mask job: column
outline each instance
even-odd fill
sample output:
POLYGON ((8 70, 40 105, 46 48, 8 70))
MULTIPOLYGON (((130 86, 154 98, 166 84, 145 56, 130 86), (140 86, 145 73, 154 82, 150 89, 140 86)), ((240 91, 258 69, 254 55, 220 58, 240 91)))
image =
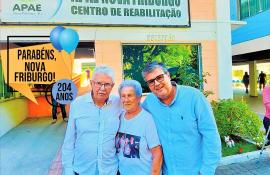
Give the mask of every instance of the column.
POLYGON ((217 47, 218 79, 218 98, 221 99, 226 99, 231 98, 233 97, 232 78, 231 71, 232 73, 232 60, 231 39, 231 32, 230 11, 230 1, 221 0, 217 0, 216 3, 216 17, 217 15, 216 24, 216 33, 217 47))
POLYGON ((257 68, 256 61, 250 61, 249 64, 249 77, 250 75, 249 82, 250 89, 249 94, 251 96, 256 97, 258 96, 257 83, 257 68))
POLYGON ((120 41, 116 40, 115 41, 111 40, 101 40, 103 41, 97 40, 99 41, 95 41, 95 51, 96 65, 100 65, 102 64, 107 65, 113 68, 115 72, 115 85, 112 91, 113 93, 117 94, 118 92, 118 85, 122 82, 123 76, 122 54, 122 49, 120 41))

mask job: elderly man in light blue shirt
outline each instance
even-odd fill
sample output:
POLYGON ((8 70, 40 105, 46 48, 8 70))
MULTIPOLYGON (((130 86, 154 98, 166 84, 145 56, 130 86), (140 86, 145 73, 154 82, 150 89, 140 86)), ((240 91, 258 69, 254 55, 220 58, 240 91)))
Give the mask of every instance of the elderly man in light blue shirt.
POLYGON ((200 91, 191 87, 178 85, 175 83, 171 82, 170 76, 165 66, 156 62, 146 64, 142 74, 152 93, 147 96, 142 106, 151 113, 154 119, 163 150, 164 157, 163 172, 164 175, 214 175, 218 163, 221 157, 221 145, 220 138, 210 104, 200 91))
POLYGON ((119 117, 122 111, 121 104, 119 98, 110 94, 111 91, 114 85, 114 73, 112 69, 106 66, 100 66, 95 68, 92 79, 90 82, 92 87, 91 94, 90 92, 77 98, 71 105, 69 119, 63 146, 62 149, 62 162, 65 171, 65 175, 116 175, 118 168, 118 161, 116 156, 115 137, 119 127, 119 117))

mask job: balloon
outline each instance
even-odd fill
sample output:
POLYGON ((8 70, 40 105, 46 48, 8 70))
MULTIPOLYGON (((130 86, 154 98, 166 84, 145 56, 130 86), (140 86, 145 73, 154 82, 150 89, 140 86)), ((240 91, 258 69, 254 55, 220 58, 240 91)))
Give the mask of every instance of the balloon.
POLYGON ((75 30, 71 29, 65 29, 65 30, 61 32, 59 40, 60 44, 63 49, 64 50, 70 54, 77 46, 79 41, 79 36, 77 32, 75 30))
POLYGON ((50 36, 50 40, 55 49, 58 49, 56 50, 61 51, 62 49, 61 45, 60 44, 59 39, 61 32, 65 30, 65 28, 61 26, 58 26, 56 27, 51 31, 50 36))

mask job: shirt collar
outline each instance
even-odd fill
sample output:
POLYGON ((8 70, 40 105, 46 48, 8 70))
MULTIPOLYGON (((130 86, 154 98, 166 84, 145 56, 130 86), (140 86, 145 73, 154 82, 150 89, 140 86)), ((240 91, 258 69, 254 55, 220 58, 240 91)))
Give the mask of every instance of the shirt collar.
POLYGON ((163 105, 164 106, 172 106, 176 100, 177 97, 179 92, 178 93, 179 89, 178 91, 178 86, 176 82, 175 81, 171 81, 172 87, 173 85, 176 89, 176 92, 174 97, 172 101, 169 105, 164 104, 160 99, 158 99, 159 103, 163 105))
MULTIPOLYGON (((85 100, 86 102, 90 103, 94 103, 92 96, 92 91, 88 93, 87 94, 85 100)), ((112 98, 110 94, 109 97, 106 101, 104 106, 111 105, 112 103, 112 98)))
POLYGON ((175 95, 173 100, 169 105, 169 106, 173 105, 176 100, 177 97, 179 92, 178 86, 176 82, 172 81, 171 84, 172 82, 172 87, 173 85, 176 89, 175 95))

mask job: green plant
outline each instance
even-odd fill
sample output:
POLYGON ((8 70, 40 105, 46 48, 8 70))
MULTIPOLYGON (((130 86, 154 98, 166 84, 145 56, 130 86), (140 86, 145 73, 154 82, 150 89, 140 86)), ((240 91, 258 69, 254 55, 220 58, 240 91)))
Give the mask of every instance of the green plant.
POLYGON ((226 143, 222 143, 222 155, 223 157, 239 154, 255 151, 257 150, 257 146, 255 145, 242 140, 238 140, 234 143, 236 143, 234 147, 228 147, 227 148, 226 143))
POLYGON ((238 135, 242 137, 247 138, 257 143, 257 144, 261 144, 263 140, 263 133, 261 130, 262 125, 262 121, 259 118, 256 113, 255 113, 249 108, 245 102, 237 101, 235 101, 231 99, 225 99, 227 100, 214 101, 212 102, 212 106, 217 125, 221 138, 224 139, 224 136, 231 135, 238 135))
POLYGON ((170 73, 171 79, 179 84, 191 86, 197 88, 202 88, 203 77, 201 77, 199 69, 199 45, 191 44, 172 44, 164 45, 155 44, 151 45, 123 45, 123 59, 124 79, 134 79, 138 81, 142 84, 143 92, 150 92, 146 83, 145 83, 141 74, 145 64, 148 62, 157 61, 165 64, 168 69, 170 73))

